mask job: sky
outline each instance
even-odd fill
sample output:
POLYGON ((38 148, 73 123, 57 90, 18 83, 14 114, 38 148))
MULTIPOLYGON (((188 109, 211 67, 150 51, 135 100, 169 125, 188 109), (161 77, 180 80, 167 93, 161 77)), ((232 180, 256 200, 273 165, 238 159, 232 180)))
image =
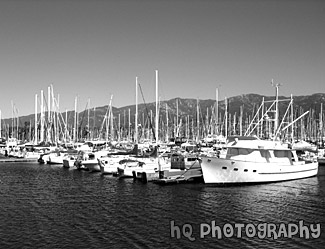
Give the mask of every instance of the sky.
POLYGON ((49 85, 53 86, 54 94, 60 111, 74 110, 75 98, 78 97, 78 111, 109 104, 111 98, 113 107, 122 107, 135 104, 136 76, 143 92, 143 98, 139 90, 138 103, 154 102, 156 97, 155 70, 158 70, 158 91, 160 100, 167 100, 175 98, 216 99, 216 88, 219 92, 218 99, 251 93, 271 96, 276 92, 270 82, 281 84, 280 95, 289 96, 309 95, 315 93, 325 93, 324 81, 325 77, 325 1, 317 0, 135 0, 0 0, 0 107, 2 118, 10 118, 14 109, 15 116, 33 115, 35 108, 35 95, 38 94, 38 111, 42 89, 46 100, 49 85))

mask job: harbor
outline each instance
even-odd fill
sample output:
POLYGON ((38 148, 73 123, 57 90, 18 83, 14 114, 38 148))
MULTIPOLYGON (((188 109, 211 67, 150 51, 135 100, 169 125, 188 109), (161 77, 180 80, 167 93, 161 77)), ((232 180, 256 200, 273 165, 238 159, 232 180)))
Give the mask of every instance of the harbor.
POLYGON ((240 113, 238 120, 228 109, 230 101, 226 99, 221 107, 217 89, 216 99, 204 114, 197 99, 195 116, 192 116, 192 127, 190 127, 190 116, 185 116, 185 124, 182 124, 184 117, 178 114, 178 99, 176 99, 176 111, 166 106, 164 115, 160 114, 158 69, 155 73, 156 102, 149 105, 156 110, 149 115, 146 103, 141 107, 147 109, 146 118, 143 112, 139 111, 138 92, 141 88, 136 77, 135 86, 134 120, 128 117, 129 128, 121 127, 120 114, 118 125, 113 121, 115 116, 112 105, 112 97, 101 122, 100 129, 96 130, 90 121, 90 108, 82 114, 88 113, 87 123, 82 127, 79 123, 84 123, 76 109, 74 113, 73 129, 69 129, 69 120, 58 112, 53 86, 48 87, 47 112, 45 110, 43 92, 41 91, 40 113, 38 113, 38 96, 35 94, 35 104, 34 127, 29 123, 29 132, 24 132, 17 126, 19 117, 10 119, 11 126, 0 127, 0 135, 3 134, 0 150, 1 155, 0 162, 31 162, 36 161, 41 164, 56 164, 67 168, 75 167, 79 170, 109 174, 122 178, 131 178, 146 183, 151 181, 163 185, 188 182, 203 182, 207 184, 244 184, 273 182, 300 179, 316 176, 325 154, 324 150, 323 102, 318 103, 320 108, 318 116, 314 110, 303 111, 300 105, 295 104, 293 95, 289 98, 279 97, 280 84, 270 81, 276 95, 267 99, 262 97, 261 102, 248 119, 244 121, 243 105, 239 107, 240 113), (169 122, 168 110, 177 114, 171 119, 175 122, 169 122), (209 108, 212 114, 209 119, 209 108), (207 117, 201 121, 200 117, 207 117))
POLYGON ((323 248, 325 243, 325 96, 324 88, 325 42, 324 22, 325 1, 315 0, 280 1, 276 0, 261 1, 251 0, 232 1, 216 0, 153 0, 93 1, 89 0, 31 1, 0 1, 0 93, 0 249, 117 248, 196 248, 323 248))

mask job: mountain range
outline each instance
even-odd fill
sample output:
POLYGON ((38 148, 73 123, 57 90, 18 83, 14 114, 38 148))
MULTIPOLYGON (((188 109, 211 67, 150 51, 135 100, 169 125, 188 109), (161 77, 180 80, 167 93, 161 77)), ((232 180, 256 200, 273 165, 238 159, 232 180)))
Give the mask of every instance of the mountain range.
MULTIPOLYGON (((199 108, 200 120, 206 120, 207 115, 210 119, 217 101, 212 99, 201 100, 186 98, 175 98, 165 101, 161 101, 159 110, 160 120, 166 121, 166 105, 167 109, 169 122, 176 120, 177 108, 178 110, 178 120, 188 118, 196 122, 197 111, 199 108)), ((232 97, 227 99, 228 106, 227 107, 228 113, 232 115, 236 114, 239 115, 242 106, 243 116, 244 117, 252 116, 261 104, 263 99, 266 101, 275 99, 275 96, 265 96, 257 94, 244 94, 232 97)), ((312 110, 318 119, 321 108, 321 103, 325 103, 325 93, 315 93, 315 94, 303 96, 293 96, 294 109, 297 111, 301 110, 305 111, 312 110)), ((79 127, 84 127, 88 122, 88 115, 89 117, 89 126, 93 128, 95 120, 95 126, 100 127, 106 114, 109 113, 109 106, 107 105, 82 111, 78 113, 78 121, 79 127)), ((129 121, 129 115, 132 125, 134 122, 134 118, 136 110, 136 105, 129 105, 131 106, 119 107, 121 108, 112 107, 113 116, 115 125, 127 126, 129 121)), ((141 123, 143 121, 147 122, 147 116, 151 116, 151 111, 154 120, 156 104, 154 103, 142 103, 138 102, 138 122, 141 123)), ((35 114, 28 115, 19 117, 19 126, 22 127, 31 125, 33 128, 35 120, 35 114)), ((225 114, 225 100, 218 100, 218 112, 221 117, 225 114)), ((72 127, 74 123, 75 111, 68 111, 67 114, 68 125, 72 127)), ((285 101, 279 101, 279 109, 280 113, 286 112, 285 111, 289 102, 285 101)), ((12 124, 12 118, 2 120, 3 124, 12 124)), ((279 96, 279 100, 291 99, 289 97, 283 96, 279 96)), ((67 113, 61 113, 61 119, 65 119, 67 113)))

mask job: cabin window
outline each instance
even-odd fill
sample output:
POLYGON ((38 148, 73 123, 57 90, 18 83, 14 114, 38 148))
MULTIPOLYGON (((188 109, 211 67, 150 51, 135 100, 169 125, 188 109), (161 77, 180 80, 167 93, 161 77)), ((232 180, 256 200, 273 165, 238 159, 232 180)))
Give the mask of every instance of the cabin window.
POLYGON ((234 171, 238 171, 238 168, 234 168, 234 171))
POLYGON ((228 167, 223 166, 225 167, 223 167, 221 168, 226 170, 227 168, 228 167))
POLYGON ((274 156, 279 158, 283 157, 287 157, 287 151, 279 150, 275 150, 274 152, 274 156))
POLYGON ((244 169, 244 172, 248 172, 248 169, 244 169))
POLYGON ((230 148, 229 153, 230 154, 236 156, 234 155, 239 155, 239 152, 237 148, 230 148))
POLYGON ((268 158, 272 157, 271 156, 269 151, 267 150, 260 150, 261 157, 268 158))
POLYGON ((256 172, 256 170, 253 170, 253 172, 256 172))
POLYGON ((247 155, 251 153, 253 151, 245 148, 240 148, 239 150, 239 154, 242 155, 247 155))

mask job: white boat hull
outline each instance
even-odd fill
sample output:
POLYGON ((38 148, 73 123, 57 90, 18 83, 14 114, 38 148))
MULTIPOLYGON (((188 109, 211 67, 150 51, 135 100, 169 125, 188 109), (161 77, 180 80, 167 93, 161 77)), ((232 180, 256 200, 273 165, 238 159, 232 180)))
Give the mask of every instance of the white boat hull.
POLYGON ((98 163, 100 167, 100 170, 102 174, 114 174, 118 172, 118 166, 120 166, 119 162, 124 159, 128 159, 131 157, 128 155, 112 155, 110 156, 98 158, 98 163))
POLYGON ((98 160, 97 159, 94 159, 90 160, 82 161, 81 164, 87 168, 89 168, 87 169, 91 172, 100 172, 100 167, 98 163, 98 160))
POLYGON ((68 155, 67 156, 63 158, 63 167, 68 168, 75 166, 76 158, 77 158, 76 156, 68 155))
POLYGON ((237 161, 233 160, 211 157, 202 157, 201 165, 204 181, 206 183, 220 184, 227 183, 254 183, 273 182, 290 180, 311 177, 317 175, 318 171, 318 163, 314 162, 310 163, 298 162, 291 165, 289 164, 254 162, 237 161))

